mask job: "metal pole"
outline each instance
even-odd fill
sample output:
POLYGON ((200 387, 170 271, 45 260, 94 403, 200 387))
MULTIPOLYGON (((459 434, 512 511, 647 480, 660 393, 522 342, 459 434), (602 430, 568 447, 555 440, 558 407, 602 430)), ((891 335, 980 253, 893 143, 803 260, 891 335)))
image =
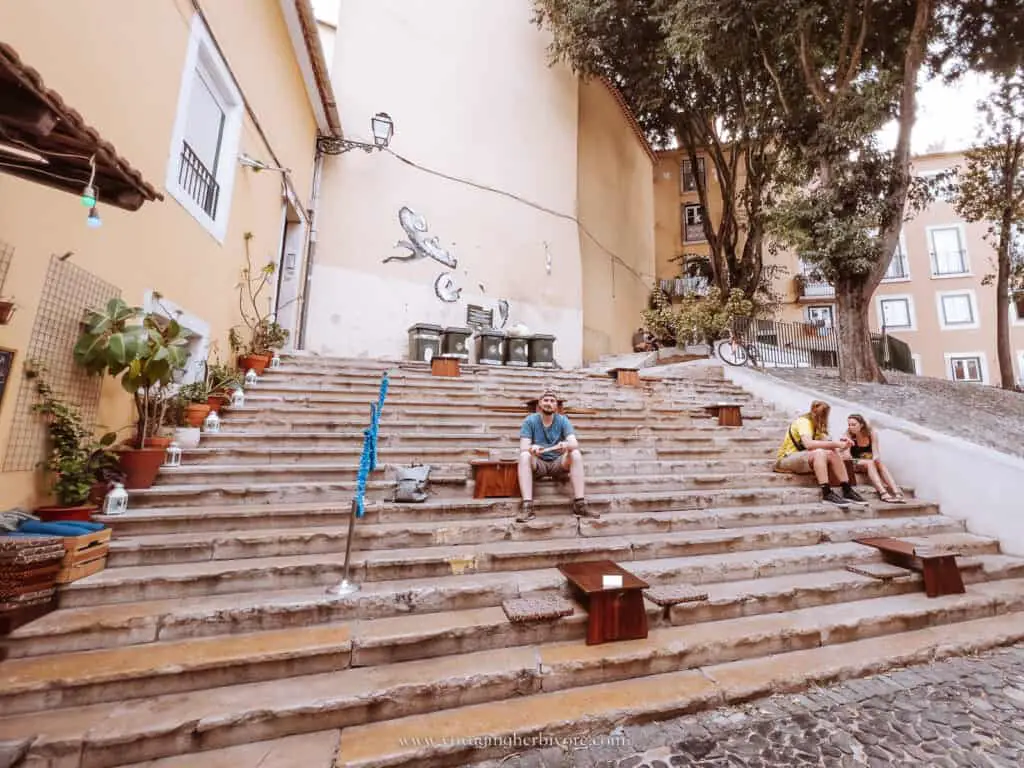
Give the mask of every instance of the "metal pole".
POLYGON ((357 592, 361 589, 359 585, 349 580, 350 565, 350 561, 355 522, 358 505, 358 501, 353 498, 346 544, 346 549, 342 581, 338 584, 328 589, 326 593, 336 596, 346 596, 357 592))

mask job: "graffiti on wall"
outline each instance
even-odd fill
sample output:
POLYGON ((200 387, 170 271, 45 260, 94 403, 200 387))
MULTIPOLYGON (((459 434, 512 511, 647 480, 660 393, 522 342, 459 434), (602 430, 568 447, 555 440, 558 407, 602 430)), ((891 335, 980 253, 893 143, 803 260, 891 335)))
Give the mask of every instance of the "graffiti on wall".
MULTIPOLYGON (((399 222, 408 239, 398 241, 395 247, 407 249, 408 254, 403 256, 391 256, 383 259, 384 264, 392 261, 409 262, 432 259, 452 270, 457 268, 458 260, 450 250, 442 247, 437 236, 428 236, 429 228, 424 217, 404 205, 399 211, 399 222)), ((438 275, 434 282, 434 292, 438 299, 446 303, 455 303, 459 301, 462 289, 458 286, 453 271, 445 271, 438 275)))

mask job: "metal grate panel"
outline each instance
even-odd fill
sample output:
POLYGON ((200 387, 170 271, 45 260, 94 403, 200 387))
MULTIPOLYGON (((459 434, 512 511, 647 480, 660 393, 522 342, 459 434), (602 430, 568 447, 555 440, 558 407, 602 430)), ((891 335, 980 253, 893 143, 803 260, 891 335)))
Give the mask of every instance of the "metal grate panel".
MULTIPOLYGON (((53 256, 50 261, 44 286, 28 347, 22 359, 26 362, 35 361, 45 366, 47 380, 57 395, 65 401, 78 407, 87 426, 95 426, 103 378, 87 376, 74 362, 72 351, 80 332, 80 323, 85 309, 103 306, 109 299, 120 295, 119 289, 76 265, 53 256)), ((19 384, 11 432, 3 464, 3 471, 30 471, 45 457, 46 435, 43 421, 30 410, 36 399, 34 389, 25 385, 23 379, 19 384)))

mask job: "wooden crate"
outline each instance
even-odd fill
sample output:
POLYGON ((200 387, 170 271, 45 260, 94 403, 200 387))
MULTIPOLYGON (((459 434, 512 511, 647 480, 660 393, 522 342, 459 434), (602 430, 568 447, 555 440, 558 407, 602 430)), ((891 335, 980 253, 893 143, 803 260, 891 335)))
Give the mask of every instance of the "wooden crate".
POLYGON ((57 580, 57 584, 67 584, 101 571, 105 568, 112 530, 108 529, 103 529, 96 532, 81 536, 64 538, 65 554, 57 580))

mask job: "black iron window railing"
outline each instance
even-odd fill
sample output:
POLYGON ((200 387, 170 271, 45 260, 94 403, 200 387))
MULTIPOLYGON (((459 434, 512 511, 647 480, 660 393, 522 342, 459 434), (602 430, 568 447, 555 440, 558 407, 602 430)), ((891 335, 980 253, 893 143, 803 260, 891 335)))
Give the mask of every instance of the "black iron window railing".
POLYGON ((183 142, 180 160, 178 184, 183 191, 212 219, 216 218, 219 196, 219 186, 214 175, 204 164, 187 142, 183 142))

